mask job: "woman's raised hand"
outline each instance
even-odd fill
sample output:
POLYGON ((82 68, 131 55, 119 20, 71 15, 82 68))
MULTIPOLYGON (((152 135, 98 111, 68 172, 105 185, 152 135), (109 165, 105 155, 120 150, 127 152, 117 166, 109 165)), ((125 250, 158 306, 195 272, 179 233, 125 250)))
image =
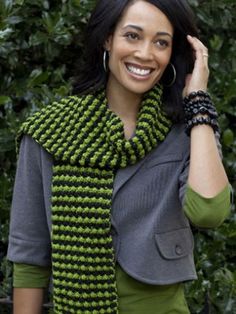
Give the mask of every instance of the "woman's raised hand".
POLYGON ((198 38, 188 35, 187 38, 188 41, 192 47, 194 55, 195 55, 195 61, 193 71, 192 73, 186 76, 185 87, 183 91, 183 97, 187 96, 188 95, 192 92, 200 90, 206 91, 207 89, 209 75, 208 60, 208 50, 204 45, 198 38))

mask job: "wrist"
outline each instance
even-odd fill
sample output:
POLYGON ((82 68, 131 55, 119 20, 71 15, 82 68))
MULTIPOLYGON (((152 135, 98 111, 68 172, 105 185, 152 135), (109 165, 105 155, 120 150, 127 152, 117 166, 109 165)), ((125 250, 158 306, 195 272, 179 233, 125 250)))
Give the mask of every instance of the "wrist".
POLYGON ((215 133, 219 132, 218 120, 217 122, 218 115, 214 105, 208 92, 200 90, 199 91, 193 92, 189 94, 184 98, 183 103, 184 114, 186 126, 186 133, 189 137, 191 131, 194 126, 201 125, 207 125, 211 127, 215 133))

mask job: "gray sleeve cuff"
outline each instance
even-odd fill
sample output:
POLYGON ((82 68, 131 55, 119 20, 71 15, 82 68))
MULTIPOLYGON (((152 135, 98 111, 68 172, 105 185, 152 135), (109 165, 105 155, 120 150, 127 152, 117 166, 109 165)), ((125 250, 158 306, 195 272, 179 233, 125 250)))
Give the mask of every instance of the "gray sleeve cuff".
POLYGON ((41 266, 50 266, 51 264, 50 247, 50 243, 45 243, 20 239, 14 238, 16 237, 9 236, 9 240, 8 251, 7 257, 10 261, 18 263, 24 263, 41 266))

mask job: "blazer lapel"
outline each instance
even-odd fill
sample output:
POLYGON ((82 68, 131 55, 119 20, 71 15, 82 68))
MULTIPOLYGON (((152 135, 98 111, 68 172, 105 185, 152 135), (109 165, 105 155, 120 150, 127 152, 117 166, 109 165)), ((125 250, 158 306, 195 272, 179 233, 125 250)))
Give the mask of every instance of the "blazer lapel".
POLYGON ((113 194, 112 198, 114 201, 114 199, 117 194, 117 193, 122 187, 137 171, 142 165, 144 163, 145 159, 144 157, 142 160, 135 164, 131 166, 121 169, 118 170, 115 176, 113 190, 113 194))

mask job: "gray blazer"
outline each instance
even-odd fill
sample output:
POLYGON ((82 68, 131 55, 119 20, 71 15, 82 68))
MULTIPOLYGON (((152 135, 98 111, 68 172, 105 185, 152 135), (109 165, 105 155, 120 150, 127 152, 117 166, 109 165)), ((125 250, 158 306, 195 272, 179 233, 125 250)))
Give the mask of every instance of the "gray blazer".
MULTIPOLYGON (((189 139, 185 134, 182 125, 175 125, 162 143, 137 164, 118 171, 115 177, 113 193, 112 220, 112 227, 113 241, 117 260, 125 271, 133 277, 140 281, 152 284, 169 284, 187 280, 196 279, 196 275, 193 258, 193 238, 188 220, 182 210, 188 173, 189 157, 189 139)), ((51 221, 51 212, 50 205, 52 170, 53 161, 50 155, 33 140, 26 135, 22 141, 15 183, 12 206, 8 255, 8 259, 20 263, 25 263, 46 266, 51 264, 51 249, 50 245, 51 221)))

